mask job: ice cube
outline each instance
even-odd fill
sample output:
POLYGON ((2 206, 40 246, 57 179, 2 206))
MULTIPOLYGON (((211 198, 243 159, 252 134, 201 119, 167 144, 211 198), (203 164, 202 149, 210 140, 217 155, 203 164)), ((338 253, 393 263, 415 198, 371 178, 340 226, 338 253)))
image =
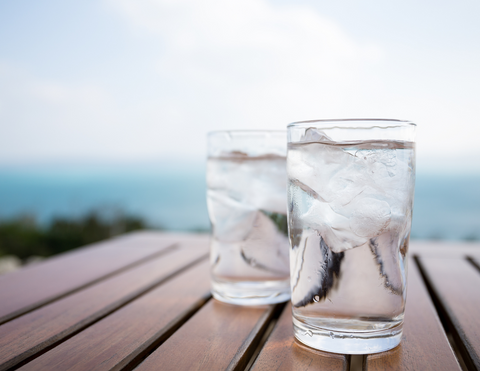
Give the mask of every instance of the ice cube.
POLYGON ((394 253, 395 249, 393 248, 398 242, 398 236, 394 233, 386 232, 386 233, 371 239, 369 243, 370 248, 375 257, 375 260, 378 266, 380 275, 383 277, 385 287, 386 287, 394 293, 398 295, 402 295, 402 281, 401 270, 399 264, 399 255, 394 253))
MULTIPOLYGON (((287 169, 290 179, 296 179, 314 191, 324 200, 328 202, 339 197, 338 191, 338 183, 342 183, 346 190, 348 180, 351 173, 341 170, 355 164, 355 157, 339 148, 318 143, 309 143, 290 147, 287 165, 287 169)), ((347 189, 348 193, 353 196, 362 190, 355 190, 347 189)))
POLYGON ((307 227, 316 231, 322 237, 333 252, 337 253, 356 247, 360 246, 366 243, 369 239, 356 235, 350 228, 350 220, 346 217, 334 211, 329 203, 313 200, 307 212, 299 216, 302 224, 307 227))
POLYGON ((404 215, 397 214, 392 216, 392 220, 388 228, 380 235, 370 239, 369 246, 374 256, 379 269, 379 273, 384 279, 384 285, 395 294, 402 295, 406 280, 404 262, 405 255, 406 251, 402 251, 405 247, 406 241, 410 228, 410 218, 405 218, 404 215))
POLYGON ((297 179, 290 179, 290 184, 294 186, 299 188, 309 196, 312 198, 317 200, 321 202, 326 202, 317 192, 305 184, 304 184, 297 179))
POLYGON ((355 156, 360 159, 364 163, 366 168, 369 173, 377 177, 382 177, 386 175, 391 177, 395 176, 396 170, 397 159, 396 152, 390 149, 376 149, 374 150, 360 150, 355 153, 355 156))
POLYGON ((326 183, 331 194, 329 202, 330 201, 334 210, 336 210, 351 203, 356 197, 363 193, 369 184, 369 180, 365 178, 361 171, 356 164, 352 164, 344 168, 332 176, 326 183))
POLYGON ((305 143, 314 142, 333 143, 333 140, 329 137, 321 130, 317 128, 316 128, 311 127, 306 129, 305 133, 300 140, 300 142, 305 143))
POLYGON ((391 210, 389 204, 386 202, 375 198, 363 197, 359 197, 348 206, 352 211, 349 221, 351 230, 358 236, 372 238, 379 235, 387 228, 390 223, 391 217, 391 210))
POLYGON ((263 270, 282 275, 288 274, 289 270, 289 244, 288 239, 283 230, 272 221, 273 216, 268 215, 262 211, 258 211, 255 215, 254 225, 241 248, 241 257, 251 266, 263 270))
POLYGON ((349 216, 353 213, 351 208, 339 205, 334 209, 334 202, 329 203, 324 200, 312 189, 298 180, 291 180, 291 185, 290 192, 292 196, 300 190, 304 197, 294 196, 297 203, 302 202, 302 205, 298 205, 291 210, 292 218, 295 216, 301 225, 310 229, 316 230, 318 234, 322 236, 332 251, 338 253, 365 244, 369 239, 354 233, 351 229, 349 216), (295 211, 302 210, 307 210, 304 214, 297 215, 295 211))
POLYGON ((233 157, 208 159, 207 183, 209 190, 222 190, 228 193, 230 197, 244 204, 249 205, 257 209, 261 209, 286 214, 286 204, 285 200, 287 180, 286 173, 285 157, 274 155, 266 155, 258 157, 233 157))
POLYGON ((287 207, 286 204, 286 189, 287 181, 285 171, 279 176, 269 173, 266 177, 264 173, 253 174, 248 184, 244 190, 245 194, 244 203, 251 205, 260 210, 264 210, 270 212, 282 214, 286 214, 287 207))
POLYGON ((247 237, 251 230, 256 217, 257 211, 254 207, 247 205, 232 198, 223 192, 208 190, 207 195, 207 204, 210 211, 210 216, 216 238, 220 241, 225 242, 231 242, 242 241, 247 237))
POLYGON ((291 271, 296 273, 291 277, 292 283, 292 304, 296 307, 302 306, 325 299, 329 292, 335 285, 340 276, 340 268, 344 253, 335 253, 328 247, 323 239, 312 237, 306 239, 300 251, 298 251, 296 256, 298 261, 293 264, 297 264, 291 271))

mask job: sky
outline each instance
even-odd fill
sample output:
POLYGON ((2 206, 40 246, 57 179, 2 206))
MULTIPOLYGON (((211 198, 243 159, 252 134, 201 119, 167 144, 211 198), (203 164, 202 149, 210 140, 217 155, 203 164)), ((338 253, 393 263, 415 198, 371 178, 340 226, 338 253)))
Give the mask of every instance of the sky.
POLYGON ((206 156, 206 133, 213 130, 256 129, 283 129, 292 121, 335 118, 390 118, 411 120, 417 124, 417 167, 422 172, 480 172, 480 70, 480 2, 467 0, 414 1, 390 2, 378 0, 353 1, 273 0, 89 0, 75 1, 43 0, 0 1, 0 166, 19 166, 41 163, 138 163, 155 160, 170 161, 197 160, 206 156))

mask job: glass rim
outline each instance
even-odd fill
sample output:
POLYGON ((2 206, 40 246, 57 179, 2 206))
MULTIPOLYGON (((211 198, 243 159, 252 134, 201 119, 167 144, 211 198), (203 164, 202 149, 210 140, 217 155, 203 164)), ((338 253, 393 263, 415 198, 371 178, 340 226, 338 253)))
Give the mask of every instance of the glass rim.
POLYGON ((392 119, 370 118, 350 118, 346 119, 320 119, 300 121, 291 123, 286 128, 299 128, 306 127, 304 128, 312 127, 334 129, 366 129, 377 128, 382 129, 402 127, 416 127, 416 124, 409 120, 392 119), (356 125, 351 123, 359 123, 362 122, 369 125, 356 125), (375 123, 381 123, 379 122, 387 123, 384 125, 375 125, 375 123), (338 124, 343 123, 343 126, 338 124), (324 123, 324 126, 320 125, 324 123))

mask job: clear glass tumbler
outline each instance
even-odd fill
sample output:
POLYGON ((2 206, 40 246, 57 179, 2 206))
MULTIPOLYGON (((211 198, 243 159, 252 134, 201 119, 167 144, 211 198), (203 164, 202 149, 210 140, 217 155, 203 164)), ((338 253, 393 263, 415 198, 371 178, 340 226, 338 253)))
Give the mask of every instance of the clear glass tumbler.
POLYGON ((290 300, 289 271, 289 245, 287 231, 286 189, 287 185, 286 170, 286 150, 287 144, 285 131, 224 131, 208 133, 207 191, 207 202, 212 229, 211 252, 210 256, 211 266, 212 294, 216 299, 233 304, 248 305, 256 305, 276 303, 290 300))
POLYGON ((407 121, 372 119, 352 119, 348 120, 321 120, 292 123, 288 127, 287 173, 288 177, 288 207, 293 321, 295 337, 304 344, 324 351, 347 354, 364 354, 381 352, 396 347, 401 341, 406 294, 407 258, 413 207, 415 175, 415 124, 407 121))

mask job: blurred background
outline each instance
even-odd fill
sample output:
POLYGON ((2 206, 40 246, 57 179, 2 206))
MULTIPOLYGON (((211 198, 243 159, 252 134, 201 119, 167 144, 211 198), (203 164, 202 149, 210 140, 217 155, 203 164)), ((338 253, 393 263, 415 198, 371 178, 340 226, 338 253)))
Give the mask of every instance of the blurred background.
POLYGON ((26 262, 124 232, 144 228, 187 231, 209 231, 205 199, 206 132, 214 130, 239 129, 284 129, 289 122, 309 119, 369 117, 407 119, 418 124, 417 149, 417 180, 412 239, 480 240, 480 125, 480 45, 480 2, 472 0, 452 0, 387 2, 378 0, 353 1, 293 0, 84 0, 80 2, 20 0, 0 3, 0 255, 26 262))

